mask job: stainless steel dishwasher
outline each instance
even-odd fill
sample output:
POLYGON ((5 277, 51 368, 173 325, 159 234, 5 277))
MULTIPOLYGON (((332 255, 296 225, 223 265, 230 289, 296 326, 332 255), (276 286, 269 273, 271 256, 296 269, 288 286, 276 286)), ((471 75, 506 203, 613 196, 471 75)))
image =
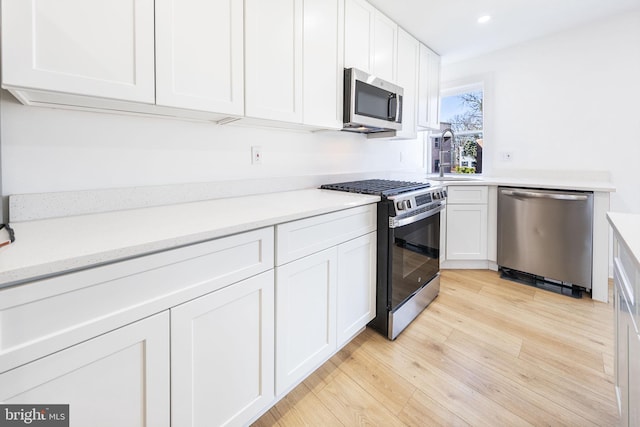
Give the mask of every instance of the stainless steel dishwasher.
POLYGON ((593 192, 527 189, 523 188, 498 187, 498 226, 497 261, 502 270, 507 269, 530 274, 552 282, 560 282, 561 286, 580 287, 590 290, 592 286, 593 204, 593 192))

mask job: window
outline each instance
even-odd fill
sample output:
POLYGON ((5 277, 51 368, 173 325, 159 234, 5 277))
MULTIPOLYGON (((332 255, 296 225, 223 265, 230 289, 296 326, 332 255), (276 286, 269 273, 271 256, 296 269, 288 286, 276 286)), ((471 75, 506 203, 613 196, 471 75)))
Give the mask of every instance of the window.
POLYGON ((441 98, 441 132, 432 132, 430 137, 431 145, 432 172, 438 173, 442 163, 445 173, 482 173, 483 131, 484 124, 483 109, 484 92, 481 84, 454 88, 443 91, 441 98), (453 130, 455 137, 452 142, 448 132, 442 142, 442 132, 449 128, 453 130))

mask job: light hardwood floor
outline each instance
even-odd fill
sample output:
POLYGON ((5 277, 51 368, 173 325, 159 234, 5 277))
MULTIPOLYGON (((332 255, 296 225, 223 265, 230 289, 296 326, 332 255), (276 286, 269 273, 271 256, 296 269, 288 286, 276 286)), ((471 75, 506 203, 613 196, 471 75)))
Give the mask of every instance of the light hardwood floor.
POLYGON ((474 270, 444 270, 442 274, 440 295, 393 343, 368 328, 257 421, 254 426, 438 426, 615 426, 618 420, 613 381, 613 305, 592 301, 588 296, 577 299, 500 279, 497 272, 474 270))

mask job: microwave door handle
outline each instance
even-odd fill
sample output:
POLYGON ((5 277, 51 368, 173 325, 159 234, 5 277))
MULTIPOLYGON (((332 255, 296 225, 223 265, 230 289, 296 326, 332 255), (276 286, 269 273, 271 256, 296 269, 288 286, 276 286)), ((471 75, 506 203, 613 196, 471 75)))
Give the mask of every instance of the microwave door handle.
POLYGON ((388 120, 392 120, 396 121, 397 120, 398 108, 399 104, 397 101, 396 95, 394 94, 389 97, 388 102, 388 120), (390 115, 393 110, 394 112, 394 116, 390 115))

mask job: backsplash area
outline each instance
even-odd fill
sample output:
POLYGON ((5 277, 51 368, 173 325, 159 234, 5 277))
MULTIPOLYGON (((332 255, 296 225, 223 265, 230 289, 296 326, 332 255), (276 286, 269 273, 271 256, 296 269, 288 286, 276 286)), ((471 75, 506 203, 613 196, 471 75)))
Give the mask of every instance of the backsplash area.
POLYGON ((2 161, 3 195, 56 192, 240 180, 359 173, 375 171, 414 170, 423 168, 423 140, 368 140, 365 136, 336 131, 308 132, 231 125, 218 125, 208 122, 133 115, 100 113, 25 106, 20 104, 6 91, 1 92, 2 161), (251 149, 254 145, 262 148, 262 162, 258 165, 251 165, 251 149))
MULTIPOLYGON (((388 172, 378 172, 306 176, 278 178, 235 180, 154 186, 42 193, 18 194, 9 196, 9 214, 11 222, 16 222, 77 215, 191 202, 214 199, 297 190, 311 188, 317 188, 322 184, 354 180, 387 177, 388 172)), ((261 209, 257 205, 255 209, 261 209)))

